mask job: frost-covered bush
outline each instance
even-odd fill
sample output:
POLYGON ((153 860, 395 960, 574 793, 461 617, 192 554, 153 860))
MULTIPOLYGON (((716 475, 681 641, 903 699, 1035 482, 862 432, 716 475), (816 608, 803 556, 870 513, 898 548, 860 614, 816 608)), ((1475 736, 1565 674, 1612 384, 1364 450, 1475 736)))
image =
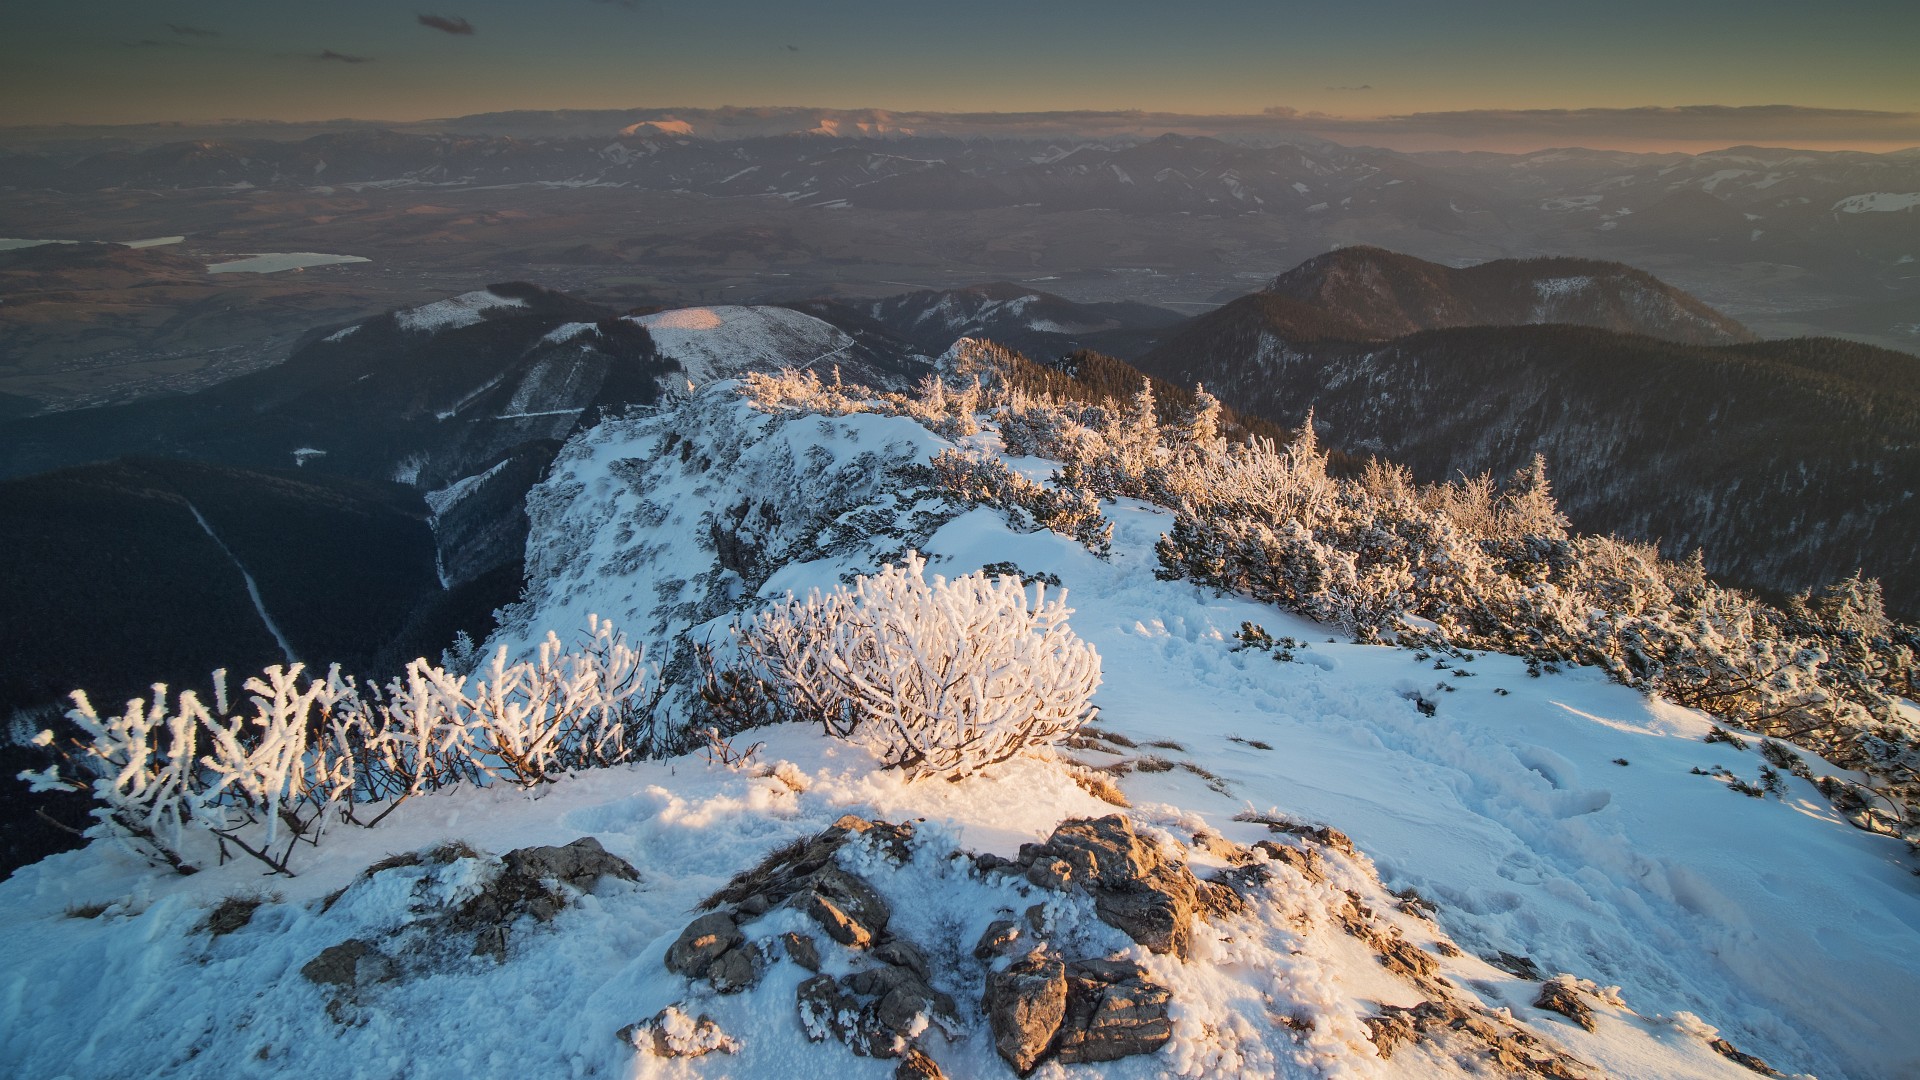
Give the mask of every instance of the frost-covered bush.
POLYGON ((479 671, 464 675, 418 660, 385 685, 361 685, 334 665, 323 678, 308 677, 304 665, 274 666, 244 683, 245 701, 230 708, 223 670, 214 673, 214 709, 190 689, 173 696, 157 683, 149 700, 131 700, 120 714, 102 717, 82 691, 67 716, 82 734, 66 758, 83 775, 63 776, 60 766, 20 775, 36 789, 90 790, 99 804, 89 836, 113 838, 181 870, 189 870, 193 836, 210 835, 223 861, 231 847, 286 873, 297 844, 315 844, 336 820, 375 825, 405 799, 459 783, 501 780, 532 788, 570 770, 619 763, 652 752, 657 735, 650 723, 654 680, 641 655, 609 623, 592 617, 585 642, 569 650, 551 632, 531 661, 508 664, 504 647, 479 671))
POLYGON ((1101 679, 1098 653, 1068 628, 1064 590, 1049 599, 1044 583, 1026 588, 1017 577, 976 573, 951 579, 925 577, 925 559, 910 552, 904 563, 858 579, 852 587, 790 599, 763 612, 738 634, 738 665, 729 682, 761 685, 780 714, 821 723, 827 732, 866 745, 886 764, 917 777, 939 775, 956 778, 1061 738, 1092 717, 1091 698, 1101 679))
POLYGON ((1072 537, 1097 555, 1105 556, 1110 550, 1113 526, 1101 511, 1098 498, 1086 487, 1075 482, 1071 470, 1057 472, 1048 486, 1037 483, 1014 471, 998 456, 982 453, 967 453, 951 449, 942 451, 932 459, 931 466, 936 482, 945 490, 966 502, 996 507, 1006 512, 1018 526, 1047 529, 1072 537))

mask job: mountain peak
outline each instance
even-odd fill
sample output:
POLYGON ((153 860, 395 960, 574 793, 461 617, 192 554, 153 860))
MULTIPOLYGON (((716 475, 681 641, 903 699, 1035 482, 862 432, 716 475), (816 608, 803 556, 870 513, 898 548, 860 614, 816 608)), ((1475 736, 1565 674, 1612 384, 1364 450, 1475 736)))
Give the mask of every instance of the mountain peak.
POLYGON ((1626 264, 1571 257, 1503 259, 1458 269, 1378 247, 1358 245, 1334 250, 1308 260, 1274 279, 1263 292, 1311 304, 1326 314, 1352 321, 1362 337, 1389 338, 1424 330, 1476 325, 1520 325, 1556 323, 1596 327, 1693 344, 1726 344, 1756 340, 1747 329, 1688 294, 1626 264))

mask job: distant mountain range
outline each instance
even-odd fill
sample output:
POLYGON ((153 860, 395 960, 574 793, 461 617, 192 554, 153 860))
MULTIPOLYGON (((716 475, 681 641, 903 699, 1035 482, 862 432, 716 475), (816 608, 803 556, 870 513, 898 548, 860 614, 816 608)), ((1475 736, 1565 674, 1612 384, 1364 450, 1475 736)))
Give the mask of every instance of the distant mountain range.
POLYGON ((1830 581, 1860 569, 1884 579, 1890 607, 1920 613, 1920 568, 1912 557, 1920 513, 1920 360, 1836 338, 1757 342, 1744 329, 1687 295, 1625 266, 1556 259, 1503 261, 1456 271, 1374 248, 1332 252, 1278 277, 1269 288, 1185 323, 1134 363, 1145 372, 1185 385, 1202 384, 1241 411, 1282 425, 1299 424, 1310 408, 1328 444, 1406 464, 1424 481, 1490 472, 1502 478, 1544 453, 1563 509, 1582 530, 1656 539, 1676 558, 1704 546, 1710 570, 1736 583, 1782 592, 1830 581))

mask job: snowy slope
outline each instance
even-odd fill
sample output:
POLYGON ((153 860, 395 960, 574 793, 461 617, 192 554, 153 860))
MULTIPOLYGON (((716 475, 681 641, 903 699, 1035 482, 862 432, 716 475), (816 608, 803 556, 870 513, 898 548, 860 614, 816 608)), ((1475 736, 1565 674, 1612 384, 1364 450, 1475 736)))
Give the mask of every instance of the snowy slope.
POLYGON ((782 366, 802 367, 818 364, 823 373, 854 345, 853 339, 830 324, 801 313, 781 308, 726 305, 668 310, 632 319, 649 330, 662 353, 680 361, 690 380, 697 384, 734 377, 750 370, 769 370, 782 366))
MULTIPOLYGON (((1748 799, 1690 768, 1722 764, 1750 779, 1756 755, 1701 742, 1709 722, 1578 670, 1529 679, 1520 661, 1489 655, 1444 670, 1405 651, 1328 642, 1328 631, 1265 607, 1154 578, 1153 543, 1171 522, 1145 503, 1114 504, 1114 553, 1104 562, 1060 535, 1013 531, 995 510, 964 510, 914 486, 909 469, 954 442, 898 416, 765 416, 718 383, 664 414, 608 422, 574 437, 530 502, 529 592, 500 641, 518 650, 549 628, 568 634, 592 611, 615 619, 672 666, 685 641, 720 636, 738 608, 870 571, 911 545, 951 575, 1006 561, 1067 586, 1075 628, 1104 658, 1099 740, 1068 752, 1088 765, 1133 764, 1117 781, 1140 831, 1183 850, 1197 871, 1222 867, 1198 834, 1246 846, 1272 834, 1245 814, 1327 823, 1349 834, 1365 857, 1339 861, 1324 883, 1280 872, 1246 914, 1199 924, 1188 960, 1150 954, 1087 920, 1089 944, 1127 954, 1174 991, 1173 1039, 1160 1053, 1099 1066, 1044 1066, 1046 1076, 1462 1076, 1476 1067, 1440 1048, 1410 1048, 1383 1063, 1365 1031, 1369 1015, 1423 997, 1327 921, 1349 888, 1429 955, 1451 986, 1605 1076, 1754 1076, 1708 1047, 1713 1031, 1786 1072, 1886 1078, 1920 1070, 1920 1034, 1907 1019, 1920 979, 1920 897, 1894 843, 1850 829, 1798 778, 1785 799, 1748 799), (1503 953, 1621 990, 1591 1034, 1531 1006, 1540 985, 1477 960, 1503 953), (1308 642, 1288 663, 1231 646, 1244 620, 1308 642), (1397 912, 1368 867, 1394 889, 1413 888, 1437 905, 1436 926, 1397 912)), ((964 1004, 961 1036, 932 1050, 951 1076, 1007 1076, 977 1013, 980 973, 967 952, 989 920, 1035 902, 1032 891, 946 860, 955 848, 1008 855, 1069 817, 1109 814, 1058 762, 1024 758, 965 782, 904 784, 853 748, 789 725, 746 735, 770 769, 727 769, 702 754, 585 774, 528 797, 502 787, 423 797, 372 831, 342 827, 283 881, 236 863, 184 878, 160 874, 103 845, 57 857, 0 882, 0 920, 15 945, 0 967, 0 1070, 15 1075, 586 1075, 886 1077, 894 1065, 805 1040, 792 1008, 799 969, 776 963, 753 991, 720 997, 661 968, 694 903, 774 847, 815 834, 843 813, 922 823, 906 868, 848 856, 894 904, 898 926, 932 949, 936 980, 964 1004), (604 882, 547 926, 517 923, 503 963, 458 952, 416 972, 419 919, 486 878, 486 858, 394 870, 353 885, 329 911, 318 903, 380 857, 458 838, 493 853, 591 835, 639 870, 638 883, 604 882), (678 1061, 633 1054, 611 1032, 683 1000, 741 1041, 739 1052, 678 1061), (327 994, 298 973, 321 950, 353 937, 393 942, 398 969, 329 1015, 327 994), (246 927, 219 938, 199 928, 223 896, 274 890, 246 927), (108 905, 96 919, 70 914, 84 904, 108 905)), ((747 927, 761 939, 809 925, 782 907, 747 927)), ((858 958, 830 947, 825 969, 841 972, 858 958)), ((1052 463, 1020 458, 1015 467, 1042 478, 1052 463)), ((959 441, 997 450, 992 430, 959 441)))
POLYGON ((475 290, 458 296, 393 313, 395 320, 402 329, 416 332, 433 333, 477 324, 485 318, 485 312, 498 308, 526 307, 526 300, 516 297, 501 296, 489 290, 475 290))

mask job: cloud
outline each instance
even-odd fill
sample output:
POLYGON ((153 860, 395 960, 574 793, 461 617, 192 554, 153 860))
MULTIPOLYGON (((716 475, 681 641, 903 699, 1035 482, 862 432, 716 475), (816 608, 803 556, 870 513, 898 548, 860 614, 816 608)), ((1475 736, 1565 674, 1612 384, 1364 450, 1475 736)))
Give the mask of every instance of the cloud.
POLYGON ((416 19, 421 25, 453 35, 469 36, 475 34, 475 28, 467 19, 460 17, 450 17, 433 14, 419 14, 416 19))
POLYGON ((1347 92, 1370 91, 1374 89, 1370 84, 1363 84, 1354 86, 1329 86, 1325 87, 1326 90, 1340 92, 1347 92))
POLYGON ((786 50, 792 52, 797 52, 801 51, 799 46, 792 44, 787 44, 785 47, 786 50))
POLYGON ((167 23, 166 27, 170 32, 181 36, 205 38, 217 38, 222 36, 220 32, 185 24, 167 23))
POLYGON ((373 59, 372 57, 341 53, 333 50, 328 49, 316 54, 309 54, 311 59, 319 61, 330 61, 357 64, 369 62, 373 59))
POLYGON ((130 48, 189 48, 188 43, 170 40, 160 40, 148 38, 139 40, 122 42, 123 47, 130 48))
POLYGON ((629 10, 637 10, 640 5, 640 0, 593 0, 594 3, 609 6, 615 6, 629 10))

